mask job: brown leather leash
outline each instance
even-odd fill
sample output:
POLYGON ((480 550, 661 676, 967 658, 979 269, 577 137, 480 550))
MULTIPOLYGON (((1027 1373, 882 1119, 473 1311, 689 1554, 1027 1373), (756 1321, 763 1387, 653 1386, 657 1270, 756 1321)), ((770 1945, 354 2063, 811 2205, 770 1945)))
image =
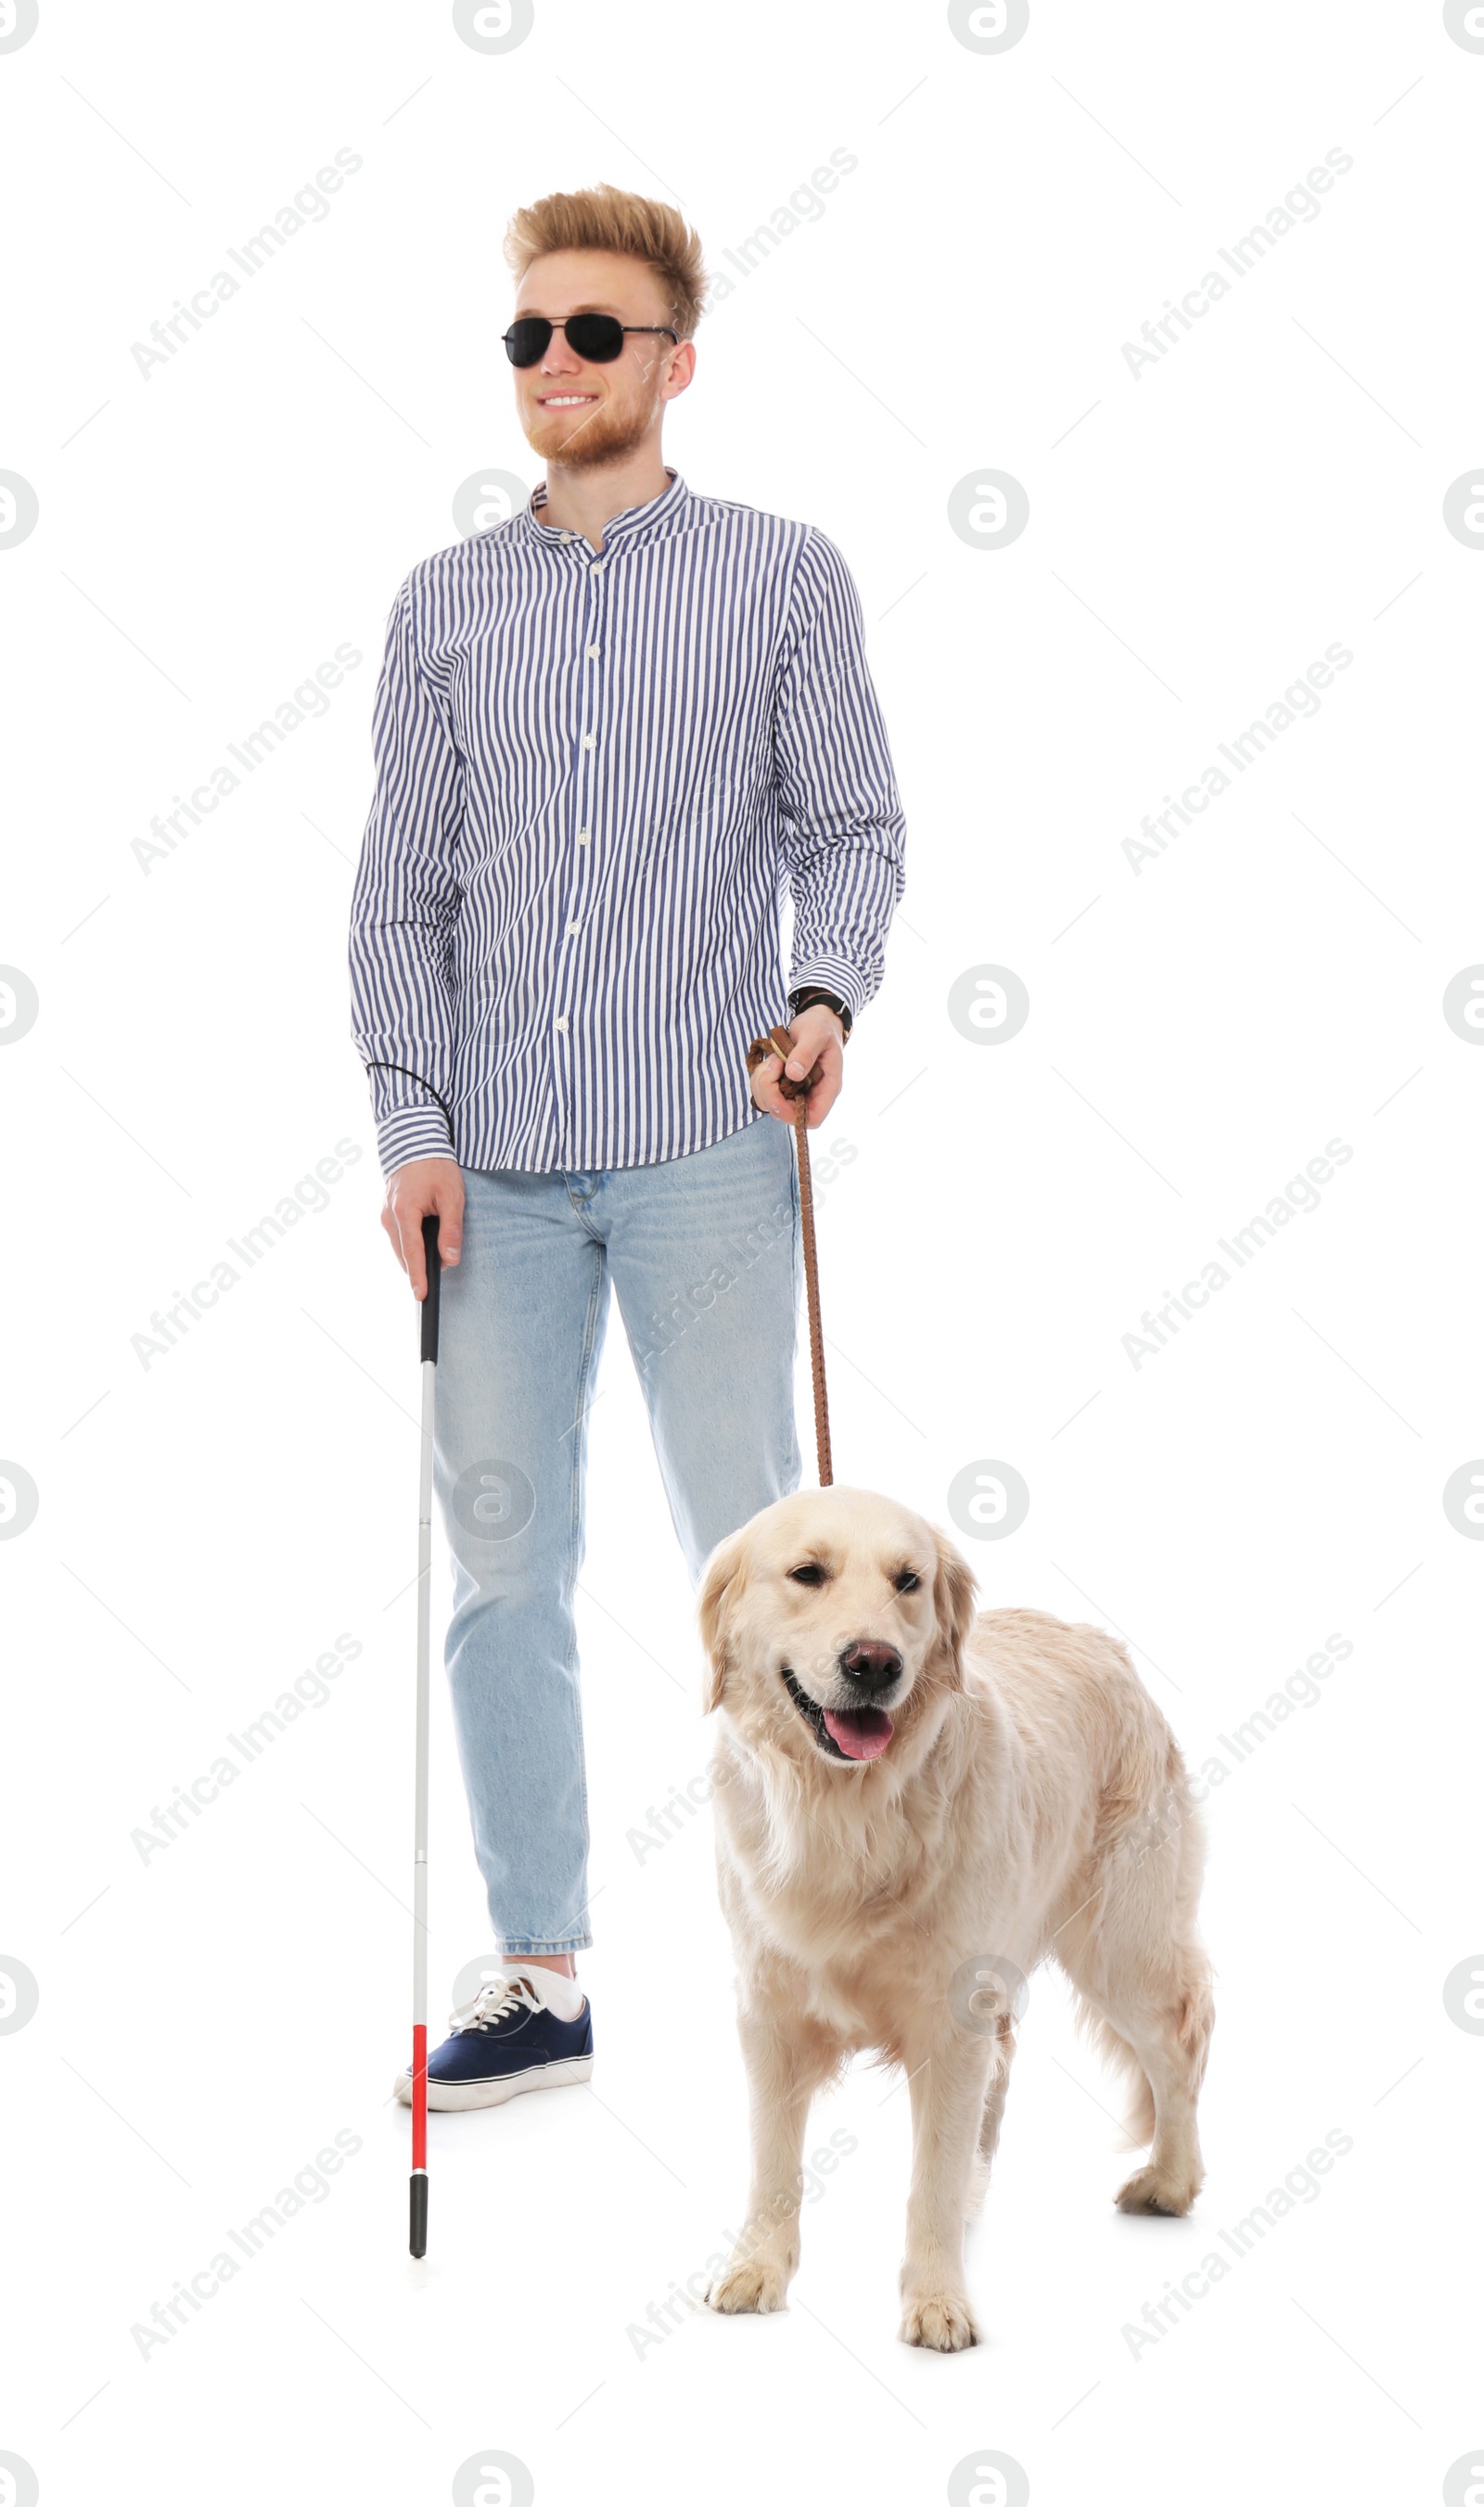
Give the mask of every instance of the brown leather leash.
MULTIPOLYGON (((832 1486, 833 1475, 818 1288, 816 1249, 807 1122, 807 1100, 822 1067, 818 1063, 802 1082, 788 1077, 786 1067, 779 1072, 779 1093, 794 1104, 794 1135, 797 1159, 811 1348, 818 1479, 820 1487, 832 1486)), ((746 1066, 751 1075, 765 1060, 777 1056, 784 1066, 796 1047, 786 1029, 775 1026, 767 1039, 756 1037, 747 1049, 746 1066)))

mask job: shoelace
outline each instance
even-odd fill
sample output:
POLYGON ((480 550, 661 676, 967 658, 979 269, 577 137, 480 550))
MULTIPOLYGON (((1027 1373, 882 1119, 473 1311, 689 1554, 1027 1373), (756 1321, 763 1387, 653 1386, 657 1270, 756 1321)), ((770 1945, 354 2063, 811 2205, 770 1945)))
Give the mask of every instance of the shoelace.
POLYGON ((485 1984, 469 2003, 454 2010, 450 2018, 451 2029, 461 2030, 494 2024, 518 2009, 537 2014, 545 2007, 527 1977, 505 1975, 485 1984))

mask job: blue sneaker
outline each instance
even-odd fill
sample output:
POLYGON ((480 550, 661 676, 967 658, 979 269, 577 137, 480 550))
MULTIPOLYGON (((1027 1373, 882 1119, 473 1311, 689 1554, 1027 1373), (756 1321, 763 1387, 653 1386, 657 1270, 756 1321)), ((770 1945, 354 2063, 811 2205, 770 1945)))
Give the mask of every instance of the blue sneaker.
MULTIPOLYGON (((427 2102, 430 2110, 449 2111, 491 2107, 526 2090, 587 2081, 594 2067, 591 2009, 574 1979, 514 1959, 505 1962, 500 1977, 484 1985, 472 2001, 451 2014, 451 2034, 428 2057, 427 2102)), ((398 2075, 393 2093, 403 2104, 412 2104, 411 2068, 398 2075)))

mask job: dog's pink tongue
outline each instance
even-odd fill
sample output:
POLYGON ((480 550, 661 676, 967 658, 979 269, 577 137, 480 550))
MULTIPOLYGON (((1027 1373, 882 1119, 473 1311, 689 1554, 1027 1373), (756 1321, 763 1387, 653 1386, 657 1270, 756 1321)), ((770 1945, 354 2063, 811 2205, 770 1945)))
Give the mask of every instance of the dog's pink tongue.
POLYGON ((893 1720, 883 1709, 868 1707, 860 1709, 838 1711, 823 1709, 823 1722, 829 1735, 847 1756, 856 1761, 869 1761, 883 1754, 893 1736, 893 1720))

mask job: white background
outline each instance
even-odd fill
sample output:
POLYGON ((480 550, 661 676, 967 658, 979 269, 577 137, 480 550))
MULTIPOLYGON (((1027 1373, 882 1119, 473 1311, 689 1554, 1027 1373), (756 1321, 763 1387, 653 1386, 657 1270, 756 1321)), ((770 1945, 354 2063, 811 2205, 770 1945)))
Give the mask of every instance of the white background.
MULTIPOLYGON (((1477 1284, 1480 1053, 1443 1020, 1444 985, 1484 955, 1477 793, 1478 553, 1444 527, 1443 495, 1479 455, 1478 236, 1484 62, 1431 6, 1044 7, 999 54, 960 43, 940 7, 707 12, 540 0, 530 36, 493 57, 459 40, 446 8, 43 6, 36 34, 0 57, 11 376, 0 461, 36 490, 37 527, 0 556, 12 822, 3 946, 40 1008, 1 1056, 10 1190, 2 1452, 38 1489, 36 1521, 0 1546, 9 1628, 2 1952, 38 1979, 36 2016, 5 2036, 7 2380, 0 2444, 34 2469, 44 2502, 449 2499, 458 2467, 495 2448, 528 2467, 537 2500, 945 2499, 954 2468, 994 2449, 1023 2466, 1034 2503, 1442 2496, 1447 2468, 1477 2447, 1478 2035, 1448 2016, 1443 1979, 1484 1949, 1477 1851, 1479 1546, 1444 1517, 1443 1483, 1484 1449, 1477 1284), (793 2306, 771 2320, 688 2319, 641 2350, 630 2330, 725 2242, 745 2192, 744 2098, 705 1813, 641 1861, 629 1835, 707 1759, 692 1605, 616 1321, 594 1417, 581 1623, 594 1818, 594 2088, 433 2125, 431 2259, 405 2256, 407 2114, 386 2101, 407 2040, 416 1378, 413 1312, 382 1239, 367 1093, 350 1041, 344 941, 384 619, 408 566, 454 537, 453 491, 484 464, 535 483, 503 359, 505 219, 540 192, 606 179, 680 201, 717 267, 839 147, 859 165, 708 318, 665 450, 691 485, 817 523, 853 567, 909 820, 910 887, 825 1139, 853 1145, 820 1210, 837 1470, 943 1520, 956 1472, 1005 1460, 1032 1492, 1013 1539, 968 1540, 984 1595, 1119 1627, 1196 1766, 1335 1631, 1354 1654, 1213 1794, 1207 1912, 1219 2010, 1203 2118, 1210 2179, 1187 2223, 1118 2218, 1110 2088, 1047 1971, 1034 1981, 994 2189, 968 2252, 983 2346, 948 2360, 895 2343, 907 2100, 862 2063, 810 2132, 859 2143, 810 2206, 793 2306), (330 210, 147 381, 129 350, 344 146, 364 160, 330 210), (130 845, 344 641, 363 665, 196 836, 145 872, 130 845), (364 1152, 328 1198, 167 1355, 142 1366, 130 1337, 344 1139, 364 1152), (361 1658, 173 1845, 143 1863, 129 1835, 345 1631, 361 1658), (1135 872, 1124 842, 1334 641, 1354 663, 1188 833, 1135 872), (130 2333, 342 2129, 362 2143, 330 2191, 147 2359, 130 2333), (1352 1159, 1177 1337, 1135 1367, 1122 1339, 1334 1138, 1352 1159), (1137 2357, 1122 2330, 1332 2130, 1355 2147, 1232 2274, 1137 2357), (1135 379, 1120 351, 1335 148, 1354 166, 1194 330, 1135 379), (1032 1000, 1021 1035, 988 1050, 949 1021, 949 987, 979 964, 1013 968, 1032 1000), (1012 547, 963 544, 947 500, 978 464, 1021 481, 1032 519, 1012 547)), ((433 2016, 489 1938, 439 1675, 435 1727, 433 2016)))

